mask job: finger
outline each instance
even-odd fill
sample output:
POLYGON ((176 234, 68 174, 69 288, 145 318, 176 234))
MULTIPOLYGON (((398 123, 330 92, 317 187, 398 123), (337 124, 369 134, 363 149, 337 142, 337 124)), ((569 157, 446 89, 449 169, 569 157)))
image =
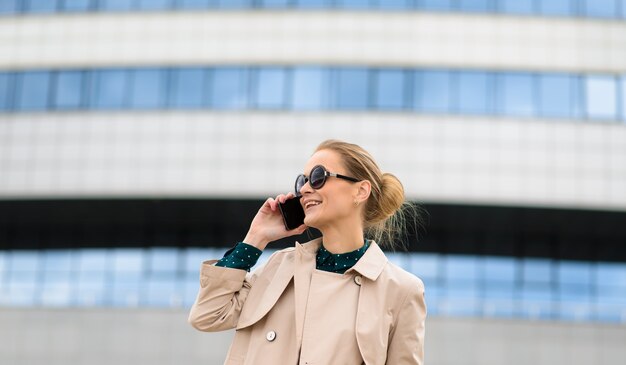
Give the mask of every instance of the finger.
POLYGON ((276 202, 273 197, 272 199, 271 196, 269 199, 268 197, 267 203, 268 203, 271 210, 274 211, 276 210, 276 202))
POLYGON ((276 200, 280 202, 280 203, 284 203, 286 199, 286 196, 282 194, 279 194, 276 198, 276 200))

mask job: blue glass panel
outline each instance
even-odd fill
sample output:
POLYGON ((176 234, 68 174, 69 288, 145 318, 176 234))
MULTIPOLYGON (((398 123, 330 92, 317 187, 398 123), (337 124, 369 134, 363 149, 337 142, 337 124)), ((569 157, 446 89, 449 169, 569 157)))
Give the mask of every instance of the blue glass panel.
MULTIPOLYGON (((621 119, 626 122, 626 75, 621 78, 620 84, 620 88, 621 102, 620 101, 621 109, 621 119)), ((624 7, 626 7, 626 2, 625 0, 624 7)), ((0 96, 2 92, 0 90, 0 96)), ((1 90, 1 85, 0 88, 1 90)), ((1 101, 0 104, 1 106, 1 101)))
POLYGON ((137 0, 137 8, 143 10, 161 10, 168 9, 172 8, 172 2, 176 0, 137 0))
POLYGON ((557 267, 557 280, 562 284, 567 284, 589 286, 592 281, 592 271, 591 264, 584 262, 572 262, 560 261, 557 267))
POLYGON ((571 117, 574 110, 573 102, 575 97, 576 88, 574 87, 574 83, 571 77, 567 75, 551 75, 547 74, 539 76, 540 102, 539 109, 540 115, 548 117, 559 117, 566 118, 571 117))
POLYGON ((534 78, 532 74, 500 74, 498 78, 498 92, 499 96, 498 103, 498 109, 503 115, 518 116, 534 116, 536 113, 534 78))
POLYGON ((265 8, 286 8, 289 4, 292 1, 288 0, 260 0, 259 3, 260 3, 260 7, 265 8))
POLYGON ((493 0, 459 0, 458 5, 460 10, 467 12, 487 12, 493 10, 493 0))
POLYGON ((53 95, 53 107, 59 109, 76 109, 82 107, 83 85, 83 73, 79 71, 62 71, 57 73, 55 88, 55 91, 53 95))
POLYGON ((404 71, 398 70, 381 70, 375 73, 376 78, 375 81, 376 88, 375 93, 375 108, 382 109, 402 109, 406 107, 406 92, 407 86, 406 77, 404 71))
POLYGON ((28 13, 50 13, 56 10, 57 1, 49 0, 24 0, 25 6, 24 11, 28 13))
POLYGON ((170 100, 173 107, 178 108, 198 108, 204 106, 206 98, 205 99, 206 72, 204 69, 196 68, 191 68, 187 69, 172 70, 172 86, 170 90, 171 94, 170 100))
MULTIPOLYGON (((73 251, 67 250, 47 250, 41 252, 43 259, 43 268, 47 273, 54 272, 69 272, 73 270, 73 251)), ((49 274, 45 274, 46 277, 49 274)))
POLYGON ((252 1, 253 0, 218 0, 216 5, 220 8, 231 9, 248 8, 251 7, 252 1))
POLYGON ((443 289, 445 296, 440 299, 439 303, 442 313, 449 315, 464 316, 476 316, 482 311, 482 302, 478 288, 472 281, 465 284, 449 285, 443 289))
POLYGON ((104 10, 112 10, 116 11, 121 10, 129 10, 133 8, 134 1, 124 0, 98 0, 98 8, 104 10))
POLYGON ((43 277, 43 283, 41 286, 41 304, 48 306, 65 306, 70 305, 71 301, 72 287, 73 282, 71 279, 71 274, 68 270, 64 272, 60 271, 53 271, 51 272, 47 272, 43 277))
POLYGON ((417 7, 421 9, 434 10, 451 10, 453 9, 452 4, 452 0, 421 0, 417 2, 417 7))
POLYGON ((380 9, 396 10, 399 9, 408 9, 412 8, 412 0, 378 0, 377 4, 376 2, 376 7, 380 9))
POLYGON ((422 111, 431 112, 450 112, 452 99, 451 80, 451 76, 450 72, 444 71, 425 71, 415 73, 415 96, 417 109, 422 111))
POLYGON ((483 277, 486 283, 502 284, 506 284, 512 287, 515 282, 518 269, 518 264, 516 260, 511 258, 485 257, 482 263, 483 273, 483 277))
POLYGON ((473 256, 453 255, 446 256, 444 267, 444 274, 446 282, 454 284, 456 283, 463 284, 463 286, 470 285, 477 283, 479 262, 477 257, 473 256))
POLYGON ((183 260, 184 264, 183 269, 185 272, 189 273, 198 281, 201 266, 203 261, 214 259, 220 259, 223 255, 226 250, 220 254, 214 256, 210 254, 212 254, 212 250, 206 249, 186 249, 183 254, 184 255, 183 260))
POLYGON ((296 4, 295 6, 299 8, 313 8, 317 9, 322 8, 329 8, 331 3, 334 0, 295 0, 296 4))
POLYGON ((9 257, 10 263, 10 268, 11 272, 15 273, 22 272, 29 272, 29 273, 38 271, 41 265, 40 260, 40 252, 31 250, 20 250, 18 251, 12 251, 9 257))
POLYGON ((621 17, 622 19, 626 19, 626 0, 621 0, 620 7, 621 13, 621 17))
POLYGON ((219 68, 214 71, 211 86, 212 106, 218 109, 244 109, 248 107, 248 70, 240 68, 219 68))
POLYGON ((206 9, 213 5, 214 5, 215 0, 178 0, 176 4, 178 8, 183 9, 206 9))
POLYGON ((122 280, 116 279, 115 281, 114 279, 111 295, 109 299, 110 303, 114 306, 129 307, 135 307, 139 305, 141 294, 140 292, 141 286, 139 281, 126 280, 122 280))
POLYGON ((170 278, 158 278, 160 279, 151 278, 146 281, 147 288, 144 301, 148 306, 171 307, 177 307, 182 305, 183 299, 183 294, 178 281, 172 277, 170 278))
POLYGON ((128 72, 125 70, 105 70, 101 71, 98 71, 93 74, 92 92, 90 101, 93 107, 100 109, 118 109, 123 107, 127 104, 128 72))
POLYGON ((94 0, 65 0, 61 2, 63 10, 68 11, 85 11, 90 9, 91 5, 94 0))
POLYGON ((255 104, 257 108, 264 109, 277 109, 285 107, 286 89, 286 83, 287 75, 285 69, 277 68, 264 68, 256 71, 256 89, 254 94, 255 104))
POLYGON ((165 106, 166 80, 166 73, 164 70, 156 69, 143 69, 139 70, 135 70, 130 73, 132 82, 131 86, 130 105, 133 108, 144 109, 161 108, 165 106))
POLYGON ((7 292, 10 305, 16 305, 31 306, 38 303, 39 295, 39 289, 37 273, 33 271, 27 272, 17 272, 13 271, 7 284, 7 292))
POLYGON ((0 2, 0 14, 16 14, 20 10, 19 7, 20 0, 3 0, 1 1, 0 2))
POLYGON ((323 110, 328 108, 329 78, 328 70, 316 68, 294 68, 292 76, 292 108, 296 110, 323 110))
POLYGON ((154 248, 149 251, 148 257, 149 263, 149 269, 151 273, 166 273, 173 274, 178 271, 178 249, 172 248, 154 248))
POLYGON ((98 272, 104 272, 112 269, 111 268, 109 257, 109 250, 99 249, 84 249, 79 251, 78 259, 77 268, 79 272, 89 273, 98 272))
POLYGON ((617 0, 582 0, 582 7, 584 14, 590 17, 607 18, 618 18, 617 0))
POLYGON ((610 286, 624 288, 623 292, 626 296, 626 264, 601 263, 597 265, 596 272, 596 286, 610 286))
POLYGON ((543 0, 538 2, 540 14, 554 16, 569 16, 574 15, 575 7, 574 0, 543 0))
POLYGON ((498 10, 503 13, 516 14, 533 14, 534 10, 533 4, 534 0, 498 0, 499 7, 498 10))
POLYGON ((511 283, 497 282, 492 279, 496 278, 491 278, 492 280, 484 284, 483 305, 483 313, 485 316, 496 317, 508 317, 513 316, 516 310, 516 299, 515 301, 516 288, 511 283))
POLYGON ((144 268, 144 251, 140 249, 115 249, 112 253, 113 265, 113 269, 116 275, 119 273, 122 277, 124 273, 141 273, 144 268))
POLYGON ((0 273, 4 272, 8 267, 8 258, 9 254, 4 251, 0 251, 0 273))
POLYGON ((200 287, 199 276, 195 275, 197 276, 191 277, 186 277, 182 284, 183 286, 183 305, 188 308, 192 306, 197 296, 200 287))
POLYGON ((521 290, 520 294, 521 304, 521 309, 520 316, 531 318, 539 318, 548 319, 553 317, 554 311, 554 294, 550 287, 546 285, 533 285, 531 286, 524 286, 521 290))
POLYGON ((615 78, 608 76, 588 76, 585 81, 586 109, 588 117, 592 119, 616 119, 617 115, 617 84, 615 78))
POLYGON ((36 71, 38 72, 29 72, 21 73, 17 79, 19 94, 17 95, 16 106, 16 110, 42 110, 48 108, 48 103, 50 79, 50 72, 36 71))
POLYGON ((553 264, 550 260, 544 259, 526 259, 521 261, 522 267, 522 278, 525 283, 546 284, 546 285, 552 282, 552 276, 553 264))
POLYGON ((0 73, 0 111, 5 111, 10 109, 11 101, 11 94, 12 96, 11 90, 13 90, 12 85, 12 80, 13 78, 11 74, 7 73, 0 73))
POLYGON ((468 114, 488 114, 493 111, 494 87, 493 75, 482 72, 459 72, 457 76, 458 84, 458 108, 461 113, 468 114))
POLYGON ((338 8, 353 9, 365 9, 370 7, 370 0, 335 0, 336 5, 338 8))
POLYGON ((106 295, 107 291, 107 274, 103 271, 96 271, 92 272, 85 272, 78 275, 78 279, 75 296, 75 300, 76 304, 85 306, 102 305, 108 304, 106 295))
POLYGON ((409 263, 409 271, 410 271, 425 281, 430 280, 436 280, 439 276, 439 271, 440 263, 439 256, 434 254, 410 254, 409 263))
POLYGON ((336 92, 337 90, 336 106, 340 109, 356 109, 360 110, 368 108, 368 99, 369 83, 368 78, 369 74, 367 70, 363 69, 338 69, 336 72, 336 92))

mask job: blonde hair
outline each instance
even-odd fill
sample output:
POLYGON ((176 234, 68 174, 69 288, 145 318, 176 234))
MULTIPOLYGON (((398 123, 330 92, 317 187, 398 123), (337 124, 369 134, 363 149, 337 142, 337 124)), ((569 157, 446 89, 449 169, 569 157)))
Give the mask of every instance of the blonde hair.
POLYGON ((404 187, 397 177, 390 173, 382 173, 379 167, 369 153, 358 145, 334 139, 324 141, 317 146, 315 152, 322 150, 330 150, 339 154, 348 175, 361 180, 368 180, 371 184, 371 191, 365 205, 363 221, 364 225, 364 233, 366 237, 374 240, 383 247, 394 249, 398 247, 406 248, 404 239, 409 223, 416 229, 424 224, 420 212, 424 210, 416 204, 405 201, 404 187))

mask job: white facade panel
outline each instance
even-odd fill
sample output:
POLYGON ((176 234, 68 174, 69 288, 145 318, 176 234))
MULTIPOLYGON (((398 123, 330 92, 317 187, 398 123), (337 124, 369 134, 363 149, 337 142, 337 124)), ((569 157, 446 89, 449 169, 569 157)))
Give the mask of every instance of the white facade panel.
POLYGON ((317 144, 326 138, 340 138, 363 145, 378 159, 382 169, 396 174, 404 184, 408 198, 420 201, 579 207, 625 210, 626 203, 626 126, 607 123, 558 122, 523 119, 493 119, 447 116, 422 116, 388 113, 260 113, 156 112, 152 113, 87 113, 19 114, 0 116, 0 197, 7 199, 16 198, 72 196, 161 196, 262 197, 292 190, 294 176, 300 172, 317 144))
POLYGON ((143 65, 194 64, 334 64, 396 66, 431 66, 444 67, 586 72, 626 72, 626 22, 589 19, 522 17, 500 15, 452 14, 414 12, 284 11, 230 11, 225 12, 127 13, 101 14, 56 14, 52 16, 34 16, 6 17, 0 19, 0 69, 65 68, 143 65))

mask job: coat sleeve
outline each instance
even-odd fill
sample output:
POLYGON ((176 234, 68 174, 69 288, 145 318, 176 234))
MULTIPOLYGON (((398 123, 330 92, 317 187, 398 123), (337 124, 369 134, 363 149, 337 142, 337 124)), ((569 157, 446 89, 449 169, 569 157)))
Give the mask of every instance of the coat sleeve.
POLYGON ((391 331, 386 364, 389 365, 402 365, 406 364, 419 365, 424 365, 424 350, 425 320, 427 313, 424 294, 424 286, 422 281, 418 279, 417 285, 413 286, 401 306, 396 319, 396 324, 391 331))
POLYGON ((256 279, 262 272, 263 266, 250 273, 245 270, 218 266, 213 265, 219 260, 210 260, 202 263, 200 274, 200 287, 195 301, 191 308, 188 318, 189 323, 198 330, 208 332, 213 332, 231 329, 236 327, 242 309, 251 287, 256 279))

